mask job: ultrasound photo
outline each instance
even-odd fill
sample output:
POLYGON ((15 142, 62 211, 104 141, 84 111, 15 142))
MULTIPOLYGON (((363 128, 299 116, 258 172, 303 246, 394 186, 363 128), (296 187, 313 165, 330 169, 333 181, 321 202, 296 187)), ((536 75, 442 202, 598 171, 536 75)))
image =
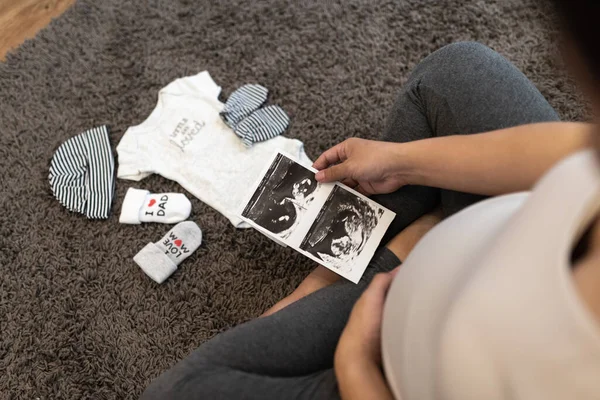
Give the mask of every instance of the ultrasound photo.
POLYGON ((302 216, 314 199, 315 192, 319 185, 314 177, 315 173, 292 160, 279 153, 276 157, 243 211, 242 216, 254 222, 258 225, 282 239, 288 238, 298 225, 302 216))
POLYGON ((294 160, 293 156, 278 151, 271 160, 267 162, 266 171, 249 191, 248 199, 241 212, 241 218, 250 225, 277 242, 295 249, 309 258, 353 282, 358 283, 382 238, 395 216, 394 212, 338 182, 321 184, 317 183, 315 176, 316 170, 303 166, 294 160))
POLYGON ((337 184, 331 192, 321 210, 301 244, 300 248, 326 263, 340 272, 349 272, 352 268, 354 260, 361 254, 384 212, 383 208, 352 193, 337 184))

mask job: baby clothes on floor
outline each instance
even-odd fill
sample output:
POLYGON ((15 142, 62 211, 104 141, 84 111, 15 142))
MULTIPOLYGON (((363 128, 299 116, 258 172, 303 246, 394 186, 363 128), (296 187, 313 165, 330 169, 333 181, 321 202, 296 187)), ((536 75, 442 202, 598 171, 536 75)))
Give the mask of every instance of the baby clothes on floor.
POLYGON ((227 100, 220 114, 226 124, 234 130, 237 124, 250 114, 262 106, 266 102, 268 94, 268 90, 263 86, 255 84, 248 84, 239 88, 232 93, 227 100))
POLYGON ((234 91, 227 100, 220 114, 225 123, 234 130, 234 133, 241 138, 246 147, 251 147, 254 143, 267 140, 282 134, 287 128, 289 124, 289 118, 285 111, 278 106, 272 105, 263 108, 259 108, 267 101, 268 91, 264 86, 256 84, 247 84, 234 91))
POLYGON ((90 129, 71 138, 61 144, 54 154, 50 164, 49 181, 54 196, 69 210, 83 214, 89 219, 105 219, 109 217, 114 191, 114 162, 108 135, 108 127, 105 125, 90 129))
POLYGON ((250 147, 255 143, 268 140, 282 134, 289 125, 289 118, 285 112, 278 106, 271 105, 257 110, 244 119, 235 127, 234 131, 242 140, 246 147, 250 147))
POLYGON ((149 243, 133 257, 134 260, 146 274, 159 284, 164 282, 171 274, 177 270, 177 266, 187 258, 201 245, 202 239, 202 233, 199 227, 193 221, 186 221, 178 224, 169 231, 162 239, 155 243, 149 243))
POLYGON ((169 224, 177 223, 186 220, 189 216, 191 212, 191 203, 185 195, 180 193, 166 193, 152 194, 147 190, 133 188, 129 188, 123 201, 119 222, 125 224, 139 224, 142 222, 155 222, 169 224))
POLYGON ((239 228, 250 227, 238 217, 242 201, 264 168, 266 163, 278 149, 290 154, 304 164, 311 164, 300 141, 279 136, 247 148, 231 129, 223 121, 218 114, 224 107, 218 98, 221 88, 213 81, 208 72, 204 71, 196 75, 175 80, 160 91, 157 105, 148 118, 142 123, 127 130, 117 148, 119 165, 117 174, 118 178, 138 181, 154 173, 176 181, 191 193, 227 217, 233 225, 239 228))

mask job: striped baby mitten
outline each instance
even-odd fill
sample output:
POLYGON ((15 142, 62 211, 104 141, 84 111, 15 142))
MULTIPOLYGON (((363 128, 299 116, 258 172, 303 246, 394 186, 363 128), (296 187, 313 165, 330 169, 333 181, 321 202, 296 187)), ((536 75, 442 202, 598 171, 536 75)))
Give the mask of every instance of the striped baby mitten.
POLYGON ((268 90, 263 86, 256 84, 248 84, 239 88, 232 93, 228 99, 220 115, 226 124, 233 129, 243 119, 263 105, 266 102, 268 94, 268 90))
POLYGON ((283 133, 287 128, 290 121, 288 115, 279 106, 271 105, 266 107, 258 109, 236 125, 234 131, 242 140, 245 146, 250 147, 255 143, 267 140, 283 133))

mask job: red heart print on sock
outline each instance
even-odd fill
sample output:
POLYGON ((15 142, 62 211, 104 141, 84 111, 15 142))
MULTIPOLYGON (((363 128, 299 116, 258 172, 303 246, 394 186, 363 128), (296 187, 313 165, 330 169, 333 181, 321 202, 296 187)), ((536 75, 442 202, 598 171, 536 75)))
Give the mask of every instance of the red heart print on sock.
POLYGON ((148 205, 148 207, 152 207, 156 202, 156 201, 155 199, 151 199, 148 205))
POLYGON ((178 239, 174 241, 174 244, 178 247, 180 247, 182 244, 182 240, 180 239, 178 239))

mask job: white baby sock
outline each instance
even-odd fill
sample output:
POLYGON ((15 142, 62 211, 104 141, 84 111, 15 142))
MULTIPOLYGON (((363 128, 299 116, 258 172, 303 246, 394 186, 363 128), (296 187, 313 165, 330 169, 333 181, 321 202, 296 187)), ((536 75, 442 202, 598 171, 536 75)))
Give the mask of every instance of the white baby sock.
POLYGON ((178 193, 168 193, 152 194, 148 191, 133 188, 129 188, 124 199, 121 211, 119 222, 125 224, 139 224, 142 222, 155 222, 171 224, 183 221, 187 219, 191 212, 191 203, 185 195, 178 193))
POLYGON ((149 277, 159 284, 165 281, 171 274, 177 270, 177 266, 194 252, 200 245, 202 241, 202 233, 199 227, 193 221, 187 221, 179 223, 175 226, 159 241, 155 243, 149 243, 139 252, 135 255, 133 259, 149 277))

